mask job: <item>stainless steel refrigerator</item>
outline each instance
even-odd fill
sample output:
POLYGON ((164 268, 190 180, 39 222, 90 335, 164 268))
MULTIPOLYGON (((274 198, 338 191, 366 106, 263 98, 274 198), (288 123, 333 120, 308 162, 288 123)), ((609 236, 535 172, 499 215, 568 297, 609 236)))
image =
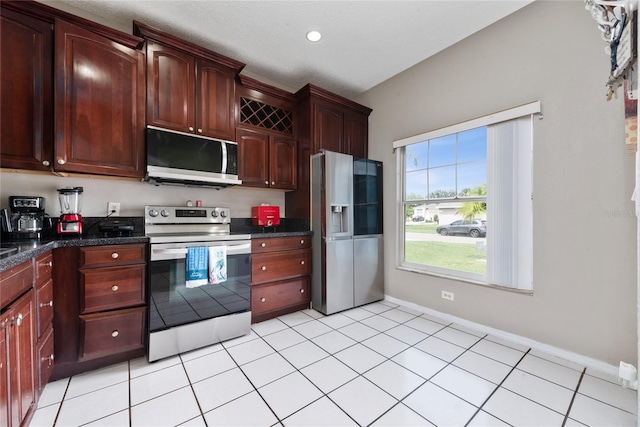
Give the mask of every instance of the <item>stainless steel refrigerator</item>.
POLYGON ((311 216, 313 259, 312 288, 312 307, 325 314, 330 314, 378 300, 383 299, 382 219, 381 180, 381 164, 370 166, 371 162, 365 159, 364 166, 351 156, 327 151, 312 156, 311 175, 311 216), (378 171, 374 184, 368 173, 378 171), (354 199, 354 191, 358 193, 354 199))

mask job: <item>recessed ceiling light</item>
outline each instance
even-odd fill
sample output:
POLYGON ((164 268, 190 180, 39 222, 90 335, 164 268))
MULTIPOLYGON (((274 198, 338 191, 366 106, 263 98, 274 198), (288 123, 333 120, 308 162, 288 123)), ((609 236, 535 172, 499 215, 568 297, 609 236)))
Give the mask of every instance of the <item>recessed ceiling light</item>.
POLYGON ((306 36, 307 39, 312 42, 316 42, 319 41, 322 37, 321 33, 318 31, 312 30, 307 33, 306 36))

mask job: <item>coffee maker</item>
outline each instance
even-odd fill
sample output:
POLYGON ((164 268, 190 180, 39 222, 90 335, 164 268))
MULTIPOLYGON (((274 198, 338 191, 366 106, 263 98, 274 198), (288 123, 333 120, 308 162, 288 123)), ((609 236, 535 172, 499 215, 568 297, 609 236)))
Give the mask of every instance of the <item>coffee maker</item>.
POLYGON ((2 230, 6 233, 13 239, 38 239, 42 237, 43 229, 51 227, 51 223, 50 219, 45 212, 45 198, 38 196, 9 196, 9 201, 10 211, 4 208, 1 212, 2 230))
POLYGON ((63 188, 57 190, 59 198, 61 213, 57 228, 58 234, 82 234, 82 218, 80 214, 81 210, 83 187, 76 187, 72 188, 63 188))

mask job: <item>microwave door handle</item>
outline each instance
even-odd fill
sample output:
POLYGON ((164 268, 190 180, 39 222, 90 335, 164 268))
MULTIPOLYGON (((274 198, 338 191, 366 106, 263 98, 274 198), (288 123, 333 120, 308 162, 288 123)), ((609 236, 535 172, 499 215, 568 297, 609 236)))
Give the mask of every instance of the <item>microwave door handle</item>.
POLYGON ((222 173, 226 174, 227 172, 227 149, 226 144, 225 142, 221 142, 222 154, 222 165, 221 170, 222 168, 222 173))

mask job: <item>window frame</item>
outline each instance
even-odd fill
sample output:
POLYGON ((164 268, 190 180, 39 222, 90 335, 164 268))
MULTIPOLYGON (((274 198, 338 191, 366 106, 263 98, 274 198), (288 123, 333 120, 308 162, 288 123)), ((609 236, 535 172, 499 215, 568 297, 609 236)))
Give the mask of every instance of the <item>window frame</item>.
MULTIPOLYGON (((487 201, 486 196, 475 198, 454 198, 438 200, 405 200, 406 192, 406 146, 484 126, 488 126, 528 116, 532 116, 541 112, 541 105, 539 100, 534 102, 467 121, 398 140, 392 142, 394 151, 401 148, 401 152, 396 152, 396 211, 397 215, 396 226, 396 269, 404 270, 466 282, 518 292, 532 293, 533 286, 532 279, 529 287, 518 287, 518 283, 511 286, 500 286, 488 283, 487 274, 474 273, 405 261, 405 209, 408 204, 426 204, 453 201, 487 201)), ((533 196, 533 188, 531 188, 531 199, 533 196)), ((533 171, 533 165, 531 165, 531 174, 533 171)))

